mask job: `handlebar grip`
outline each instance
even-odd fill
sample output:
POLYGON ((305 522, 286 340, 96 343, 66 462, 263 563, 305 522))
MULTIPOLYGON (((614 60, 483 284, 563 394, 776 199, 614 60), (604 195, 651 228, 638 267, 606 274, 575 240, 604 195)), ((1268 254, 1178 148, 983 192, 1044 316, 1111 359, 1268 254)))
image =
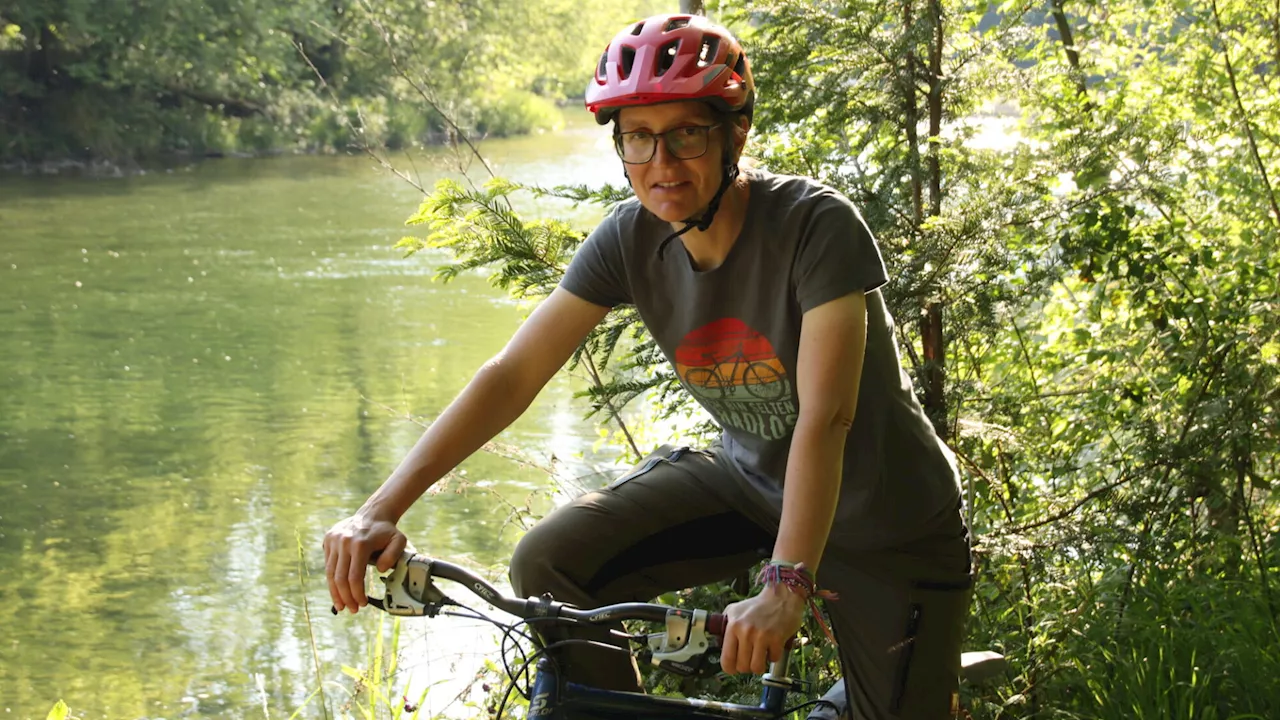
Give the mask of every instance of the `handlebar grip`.
POLYGON ((709 615, 706 626, 708 632, 718 637, 723 638, 727 625, 727 616, 721 613, 713 613, 709 615))

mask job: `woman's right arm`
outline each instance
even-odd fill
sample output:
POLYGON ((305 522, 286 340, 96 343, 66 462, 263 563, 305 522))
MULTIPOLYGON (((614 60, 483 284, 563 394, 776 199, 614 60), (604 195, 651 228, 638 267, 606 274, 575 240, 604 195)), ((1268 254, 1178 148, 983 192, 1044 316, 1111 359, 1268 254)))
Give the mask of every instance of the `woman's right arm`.
POLYGON ((328 530, 323 543, 329 587, 335 609, 355 611, 368 602, 363 588, 366 565, 373 553, 383 551, 377 562, 382 572, 394 565, 408 541, 395 526, 399 519, 428 488, 518 418, 589 333, 607 314, 608 308, 590 303, 559 287, 539 305, 498 355, 483 365, 461 393, 429 427, 392 474, 355 514, 328 530))

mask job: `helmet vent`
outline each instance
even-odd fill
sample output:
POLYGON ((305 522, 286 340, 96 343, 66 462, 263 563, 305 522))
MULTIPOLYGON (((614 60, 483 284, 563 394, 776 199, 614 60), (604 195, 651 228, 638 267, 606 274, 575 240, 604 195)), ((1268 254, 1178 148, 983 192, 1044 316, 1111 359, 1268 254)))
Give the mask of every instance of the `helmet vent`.
POLYGON ((734 73, 738 75, 741 78, 745 78, 746 72, 746 61, 745 54, 740 54, 737 59, 736 63, 734 65, 734 73))
POLYGON ((600 81, 607 81, 607 59, 608 55, 607 51, 601 55, 596 72, 596 78, 600 81))
POLYGON ((634 48, 624 45, 621 49, 621 66, 619 70, 620 79, 627 79, 631 74, 636 52, 634 48))
POLYGON ((655 76, 661 77, 671 68, 677 55, 678 50, 680 43, 678 39, 665 44, 660 48, 656 59, 655 76))
POLYGON ((637 36, 641 34, 644 28, 645 23, 643 21, 639 22, 632 28, 631 33, 633 36, 637 36))
POLYGON ((686 15, 685 17, 671 18, 664 27, 662 32, 670 32, 674 30, 680 29, 688 26, 690 22, 690 18, 686 15))
POLYGON ((704 34, 698 54, 697 67, 705 67, 710 65, 715 58, 717 53, 720 38, 704 34))

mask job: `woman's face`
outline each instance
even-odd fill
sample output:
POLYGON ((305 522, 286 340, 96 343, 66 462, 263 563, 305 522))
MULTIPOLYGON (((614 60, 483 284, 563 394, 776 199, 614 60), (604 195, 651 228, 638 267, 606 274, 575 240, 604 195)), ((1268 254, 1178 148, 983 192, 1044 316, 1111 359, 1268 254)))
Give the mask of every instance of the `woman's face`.
MULTIPOLYGON (((671 154, 665 143, 660 140, 652 158, 646 163, 625 165, 635 192, 642 206, 666 222, 681 222, 696 216, 709 204, 719 187, 723 172, 722 165, 726 128, 722 126, 707 131, 707 149, 701 156, 693 159, 678 159, 671 154)), ((646 106, 634 106, 621 109, 617 120, 619 133, 646 132, 656 134, 680 128, 708 127, 720 122, 709 106, 700 101, 686 101, 646 106)))

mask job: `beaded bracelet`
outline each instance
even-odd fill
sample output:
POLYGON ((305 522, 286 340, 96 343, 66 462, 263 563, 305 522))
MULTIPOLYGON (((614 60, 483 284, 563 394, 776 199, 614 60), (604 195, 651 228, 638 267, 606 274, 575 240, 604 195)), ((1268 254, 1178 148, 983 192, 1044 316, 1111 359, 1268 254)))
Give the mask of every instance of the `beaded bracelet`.
POLYGON ((772 585, 783 585, 791 592, 801 595, 809 607, 819 625, 832 643, 836 644, 833 634, 819 609, 815 598, 831 601, 838 600, 838 594, 828 590, 819 589, 813 576, 803 563, 794 564, 784 561, 771 561, 762 568, 755 583, 763 588, 772 585))

